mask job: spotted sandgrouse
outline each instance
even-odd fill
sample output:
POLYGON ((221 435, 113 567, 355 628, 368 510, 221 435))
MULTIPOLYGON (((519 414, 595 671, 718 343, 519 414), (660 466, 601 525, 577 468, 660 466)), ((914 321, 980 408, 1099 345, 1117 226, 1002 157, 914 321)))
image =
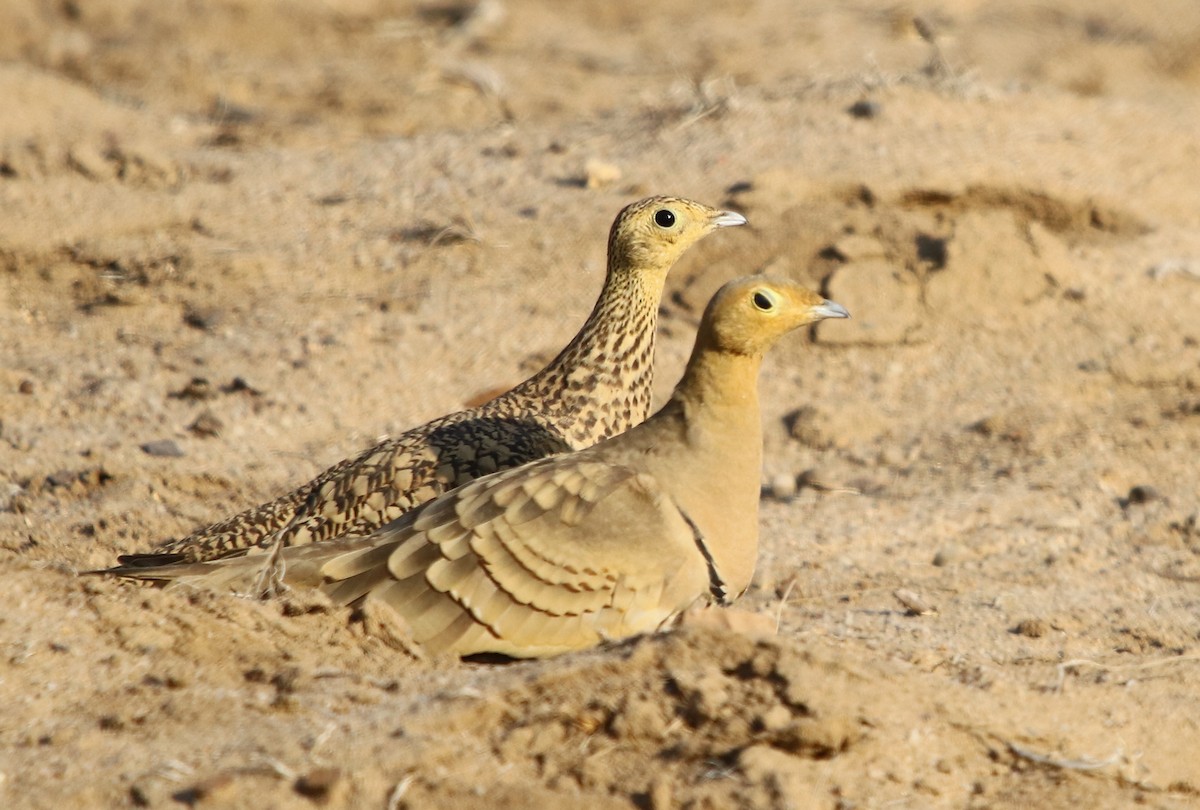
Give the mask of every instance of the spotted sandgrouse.
POLYGON ((164 543, 150 553, 120 556, 122 565, 133 566, 214 559, 253 546, 296 545, 368 533, 414 507, 475 478, 558 452, 587 447, 643 421, 649 413, 657 314, 668 271, 688 247, 717 228, 746 224, 745 217, 680 198, 657 196, 632 203, 618 214, 609 233, 607 274, 599 299, 582 329, 550 364, 515 388, 478 407, 444 416, 373 446, 356 457, 339 462, 309 482, 278 498, 164 543))

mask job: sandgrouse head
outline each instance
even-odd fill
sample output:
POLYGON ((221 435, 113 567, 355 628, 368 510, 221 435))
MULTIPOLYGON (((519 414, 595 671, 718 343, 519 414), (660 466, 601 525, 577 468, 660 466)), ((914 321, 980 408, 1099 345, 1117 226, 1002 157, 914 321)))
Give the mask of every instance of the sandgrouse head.
POLYGON ((630 204, 619 213, 610 231, 609 244, 610 269, 628 268, 641 273, 664 275, 679 257, 694 243, 715 229, 746 224, 746 218, 738 213, 718 210, 687 199, 665 196, 655 196, 630 204))
POLYGON ((711 346, 719 351, 742 355, 760 356, 782 336, 797 328, 828 318, 848 318, 850 313, 845 308, 793 281, 760 276, 750 276, 728 282, 714 295, 704 313, 700 330, 711 346))

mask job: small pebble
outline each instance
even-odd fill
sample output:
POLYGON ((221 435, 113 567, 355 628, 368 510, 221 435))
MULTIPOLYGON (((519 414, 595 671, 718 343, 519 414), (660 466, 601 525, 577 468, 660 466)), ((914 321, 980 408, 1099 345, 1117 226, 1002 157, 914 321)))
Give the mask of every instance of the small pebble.
POLYGON ((186 454, 173 439, 163 439, 149 442, 140 446, 143 451, 149 455, 159 457, 181 457, 186 454))
POLYGON ((783 473, 772 476, 769 483, 769 491, 773 498, 780 500, 789 500, 795 497, 798 489, 796 475, 783 473))
POLYGON ((855 118, 868 119, 877 117, 881 111, 881 105, 877 102, 863 99, 856 102, 847 108, 847 112, 855 118))
POLYGON ((226 394, 241 393, 246 393, 251 396, 262 396, 262 391, 255 388, 248 383, 241 376, 237 376, 232 379, 230 383, 220 388, 221 392, 226 394))
POLYGON ((189 425, 188 430, 198 436, 206 438, 218 436, 224 424, 209 410, 205 410, 189 425))
POLYGON ((613 164, 594 159, 585 164, 585 184, 587 188, 592 189, 603 188, 617 182, 622 178, 623 174, 620 168, 613 164))
POLYGON ((34 390, 34 384, 32 380, 24 379, 19 382, 18 391, 20 394, 27 395, 32 394, 34 390))
POLYGON ((194 377, 182 389, 169 393, 168 396, 173 398, 197 401, 215 398, 217 394, 212 385, 206 378, 200 377, 194 377))
POLYGON ((1142 505, 1158 499, 1161 497, 1159 493, 1153 486, 1147 485, 1137 485, 1130 489, 1127 496, 1127 500, 1130 505, 1142 505))
POLYGON ((131 804, 136 807, 149 807, 152 803, 150 791, 142 785, 134 783, 129 789, 129 796, 131 804))
POLYGON ((938 613, 937 608, 927 603, 919 594, 911 590, 905 589, 898 589, 893 592, 893 595, 901 605, 905 607, 908 615, 915 616, 931 615, 938 613))
POLYGON ((299 777, 294 784, 294 790, 304 797, 320 801, 328 799, 330 793, 342 779, 342 772, 336 767, 318 767, 299 777))
POLYGON ((955 563, 962 559, 963 555, 961 548, 953 546, 949 546, 938 550, 935 554, 932 560, 932 564, 937 567, 943 567, 955 563))
POLYGON ((1013 632, 1019 635, 1031 638, 1042 638, 1050 629, 1047 623, 1040 619, 1024 619, 1014 627, 1013 632))
POLYGON ((185 308, 183 316, 184 323, 193 328, 203 331, 210 331, 220 324, 224 316, 223 310, 213 307, 194 307, 189 305, 185 308))
POLYGON ((224 772, 195 783, 188 787, 178 790, 172 794, 172 799, 177 802, 193 806, 206 800, 232 799, 233 787, 235 782, 234 777, 230 772, 224 772))
POLYGON ((829 419, 816 408, 812 406, 804 405, 784 415, 783 419, 784 425, 790 436, 805 445, 817 449, 827 449, 835 444, 828 433, 829 419))

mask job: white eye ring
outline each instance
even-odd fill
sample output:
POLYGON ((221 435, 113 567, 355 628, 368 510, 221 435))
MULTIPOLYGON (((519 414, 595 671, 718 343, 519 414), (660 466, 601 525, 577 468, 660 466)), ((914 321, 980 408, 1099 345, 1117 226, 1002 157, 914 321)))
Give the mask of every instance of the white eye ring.
POLYGON ((672 227, 678 219, 672 210, 666 208, 662 208, 655 212, 653 219, 658 226, 665 229, 672 227))
POLYGON ((755 291, 752 296, 752 301, 756 309, 765 312, 771 311, 775 308, 776 302, 775 296, 768 291, 759 289, 755 291))

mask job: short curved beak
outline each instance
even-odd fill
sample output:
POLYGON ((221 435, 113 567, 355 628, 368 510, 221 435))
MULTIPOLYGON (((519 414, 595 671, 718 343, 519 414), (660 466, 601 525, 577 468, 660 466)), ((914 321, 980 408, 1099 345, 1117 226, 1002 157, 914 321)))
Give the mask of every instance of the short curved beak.
POLYGON ((820 304, 814 306, 811 311, 813 315, 820 319, 831 318, 849 318, 850 315, 847 309, 841 305, 832 301, 825 300, 820 304))
POLYGON ((714 228, 728 227, 746 225, 748 221, 742 214, 730 211, 721 211, 716 214, 710 222, 714 228))

